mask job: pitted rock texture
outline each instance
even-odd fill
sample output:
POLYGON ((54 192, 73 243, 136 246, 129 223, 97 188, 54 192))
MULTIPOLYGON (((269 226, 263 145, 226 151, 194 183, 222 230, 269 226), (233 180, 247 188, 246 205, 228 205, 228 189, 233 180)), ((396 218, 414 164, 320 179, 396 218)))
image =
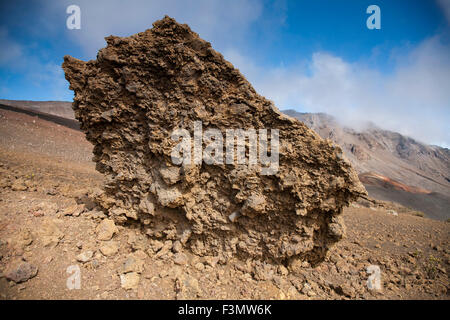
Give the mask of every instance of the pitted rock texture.
POLYGON ((241 73, 186 25, 179 24, 172 18, 167 17, 152 24, 153 28, 126 38, 112 36, 106 37, 107 47, 100 50, 95 61, 84 62, 68 56, 64 57, 63 69, 75 95, 73 109, 89 141, 94 144, 96 168, 106 176, 105 193, 99 199, 105 210, 115 222, 139 221, 150 238, 180 245, 198 255, 218 256, 222 262, 234 256, 243 259, 262 260, 285 264, 294 261, 320 262, 331 245, 343 237, 345 229, 339 216, 343 207, 366 192, 350 164, 344 159, 340 148, 321 138, 299 121, 281 114, 272 102, 257 94, 241 73), (175 129, 186 129, 194 137, 194 121, 201 121, 203 132, 208 129, 218 129, 225 138, 227 129, 279 129, 279 169, 275 175, 261 175, 260 167, 235 164, 207 164, 175 165, 171 158, 172 149, 179 143, 170 137, 175 129))

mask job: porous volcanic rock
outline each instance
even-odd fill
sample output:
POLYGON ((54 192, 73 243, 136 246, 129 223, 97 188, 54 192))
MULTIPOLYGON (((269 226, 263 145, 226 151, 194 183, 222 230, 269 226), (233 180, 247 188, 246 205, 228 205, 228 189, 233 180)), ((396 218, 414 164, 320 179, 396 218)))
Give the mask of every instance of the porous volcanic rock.
MULTIPOLYGON (((65 55, 63 66, 70 87, 75 93, 73 108, 89 141, 93 143, 96 167, 106 178, 104 195, 100 199, 105 211, 117 224, 132 220, 140 223, 152 239, 173 243, 179 241, 183 247, 198 255, 218 256, 223 261, 234 256, 243 259, 249 258, 280 263, 289 263, 292 259, 317 263, 323 259, 329 247, 343 236, 345 229, 339 216, 343 207, 366 192, 350 164, 344 159, 340 148, 323 139, 296 119, 281 114, 272 102, 257 94, 244 76, 187 26, 167 16, 153 24, 153 28, 126 38, 112 36, 106 37, 107 47, 98 51, 97 60, 85 62, 65 55), (209 164, 205 162, 177 165, 172 160, 172 150, 180 142, 171 138, 176 129, 185 129, 193 138, 196 121, 201 121, 203 131, 216 128, 225 138, 227 129, 258 129, 279 130, 279 168, 274 174, 262 174, 263 164, 209 164)), ((203 148, 209 145, 203 140, 203 148)))

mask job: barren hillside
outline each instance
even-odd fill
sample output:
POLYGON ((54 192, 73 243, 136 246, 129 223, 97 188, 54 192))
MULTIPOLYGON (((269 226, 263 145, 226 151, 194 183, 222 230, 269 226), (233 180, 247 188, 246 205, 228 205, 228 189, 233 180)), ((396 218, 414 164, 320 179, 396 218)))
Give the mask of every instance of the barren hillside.
POLYGON ((0 99, 0 104, 32 110, 40 112, 54 115, 70 119, 75 119, 73 111, 71 107, 72 102, 62 101, 36 101, 14 100, 10 100, 0 99))
POLYGON ((443 220, 450 218, 450 150, 436 146, 429 146, 397 133, 380 129, 374 126, 361 132, 341 126, 333 117, 320 113, 301 113, 291 110, 284 110, 285 113, 302 121, 324 138, 329 139, 341 146, 344 153, 359 173, 361 180, 365 185, 371 196, 377 199, 395 201, 407 206, 423 211, 430 217, 443 220), (397 188, 400 184, 408 187, 401 189, 397 188), (423 192, 414 192, 419 189, 423 192), (368 174, 372 177, 367 179, 368 174))
POLYGON ((415 212, 399 207, 361 203, 345 209, 343 215, 347 230, 347 237, 332 248, 324 262, 315 267, 306 264, 292 268, 274 268, 263 264, 254 270, 236 259, 222 265, 213 257, 200 257, 189 254, 177 255, 177 248, 148 241, 143 230, 133 225, 116 226, 111 240, 100 240, 99 224, 104 215, 93 208, 88 200, 102 184, 102 176, 95 171, 91 153, 92 147, 81 132, 34 117, 0 109, 0 298, 5 299, 172 299, 180 298, 229 299, 448 299, 449 245, 449 224, 417 216, 415 212), (366 282, 370 275, 366 270, 369 265, 380 266, 383 291, 369 291, 366 282), (74 272, 71 266, 79 266, 82 286, 77 290, 68 290, 67 280, 74 272), (124 268, 134 270, 134 278, 122 276, 124 268), (22 263, 22 279, 17 278, 17 263, 22 263))

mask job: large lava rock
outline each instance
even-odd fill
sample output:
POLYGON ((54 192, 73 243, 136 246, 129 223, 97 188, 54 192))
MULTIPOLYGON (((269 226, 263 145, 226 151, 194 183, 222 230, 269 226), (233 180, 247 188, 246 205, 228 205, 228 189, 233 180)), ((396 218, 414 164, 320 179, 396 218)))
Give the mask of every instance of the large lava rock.
MULTIPOLYGON (((340 148, 321 138, 299 121, 281 114, 272 102, 257 94, 240 72, 187 26, 179 24, 172 18, 166 17, 153 24, 153 28, 126 38, 111 36, 106 38, 108 46, 100 50, 95 61, 84 62, 68 56, 64 57, 63 69, 75 95, 73 109, 89 141, 93 143, 97 170, 106 175, 105 196, 101 205, 117 223, 133 220, 141 222, 150 238, 177 241, 197 255, 217 255, 223 259, 234 256, 287 264, 293 258, 316 263, 323 259, 330 245, 342 238, 345 229, 339 217, 343 207, 365 192, 350 164, 344 159, 340 148), (253 165, 195 160, 180 165, 171 153, 180 142, 171 135, 179 129, 193 137, 200 124, 204 134, 210 128, 226 137, 226 129, 258 130, 267 128, 272 155, 276 156, 275 132, 279 132, 279 160, 265 172, 267 165, 262 159, 253 165)), ((246 147, 243 157, 250 158, 250 138, 235 142, 246 147)), ((206 151, 208 140, 204 138, 199 147, 206 151)))

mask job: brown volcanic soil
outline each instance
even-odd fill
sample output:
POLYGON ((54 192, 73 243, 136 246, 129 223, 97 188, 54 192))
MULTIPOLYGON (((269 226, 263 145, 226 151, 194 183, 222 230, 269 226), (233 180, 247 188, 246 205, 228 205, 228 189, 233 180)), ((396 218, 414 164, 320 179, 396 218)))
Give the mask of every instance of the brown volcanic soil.
POLYGON ((20 108, 28 109, 40 112, 54 115, 69 119, 75 119, 73 110, 71 109, 72 102, 62 101, 34 101, 14 100, 10 100, 0 99, 0 104, 20 108))
POLYGON ((358 131, 341 125, 331 116, 321 113, 301 113, 291 110, 282 111, 302 121, 309 127, 316 131, 322 138, 331 140, 341 146, 345 155, 359 174, 360 181, 365 185, 370 197, 381 200, 396 202, 408 207, 424 212, 427 217, 440 220, 446 220, 450 218, 450 150, 436 146, 426 145, 401 134, 380 129, 374 125, 370 125, 365 129, 358 131))
POLYGON ((439 193, 448 197, 450 193, 450 149, 424 144, 395 132, 384 130, 372 125, 360 131, 342 126, 331 116, 321 113, 299 113, 292 110, 285 110, 284 113, 297 118, 314 130, 323 138, 329 139, 341 146, 345 155, 359 173, 374 172, 407 185, 415 186, 439 193))
POLYGON ((62 67, 75 95, 72 106, 88 141, 93 143, 97 171, 105 175, 104 193, 98 197, 98 204, 115 223, 141 223, 155 243, 163 241, 170 247, 187 250, 199 256, 218 256, 221 263, 238 256, 242 261, 251 260, 254 267, 268 263, 289 265, 307 261, 313 265, 323 261, 329 248, 342 238, 344 230, 340 216, 343 208, 367 193, 350 163, 343 158, 342 149, 321 138, 300 121, 282 114, 272 102, 259 95, 241 73, 207 42, 185 25, 167 16, 153 23, 153 28, 128 37, 106 37, 107 46, 99 51, 97 59, 86 62, 65 55, 62 67), (266 129, 270 128, 270 159, 265 157, 268 151, 266 129), (190 145, 192 135, 199 137, 200 130, 204 133, 202 139, 197 139, 190 145), (183 143, 176 137, 181 134, 183 143))
POLYGON ((332 248, 324 263, 314 268, 306 264, 290 270, 282 267, 275 270, 268 264, 252 271, 243 263, 232 260, 225 265, 216 264, 215 258, 193 256, 187 253, 176 253, 177 247, 164 253, 164 247, 155 255, 149 248, 155 248, 160 244, 150 243, 137 226, 118 226, 118 231, 110 241, 99 240, 96 229, 102 217, 101 213, 90 209, 88 201, 84 202, 87 208, 77 217, 73 216, 76 196, 85 193, 92 194, 102 184, 101 175, 96 172, 90 159, 92 147, 85 139, 83 133, 30 116, 0 109, 0 299, 174 299, 178 298, 227 299, 448 299, 449 245, 450 224, 416 216, 406 209, 397 211, 398 215, 383 208, 370 208, 357 204, 345 210, 343 216, 347 229, 347 237, 332 248), (37 276, 18 284, 5 278, 16 259, 22 259, 38 268, 37 276), (372 264, 380 266, 383 292, 368 291, 366 284, 368 276, 366 268, 372 264), (78 264, 81 271, 81 290, 68 290, 65 284, 68 278, 67 267, 78 264), (120 275, 126 260, 126 267, 139 282, 129 291, 121 287, 120 275), (76 256, 91 250, 94 255, 86 262, 78 262, 76 256), (105 244, 119 247, 106 255, 105 244))

